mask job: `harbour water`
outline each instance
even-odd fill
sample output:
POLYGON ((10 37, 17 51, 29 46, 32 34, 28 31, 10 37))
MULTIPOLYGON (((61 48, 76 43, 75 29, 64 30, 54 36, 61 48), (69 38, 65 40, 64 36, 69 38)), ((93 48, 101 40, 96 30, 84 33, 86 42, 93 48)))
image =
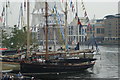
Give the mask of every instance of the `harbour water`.
MULTIPOLYGON (((35 80, 119 80, 119 74, 118 70, 119 72, 118 68, 119 70, 118 63, 118 59, 119 59, 118 57, 119 53, 118 46, 114 45, 110 45, 112 46, 99 46, 100 51, 99 53, 101 54, 93 56, 96 58, 97 58, 96 63, 93 68, 91 68, 83 72, 66 73, 60 74, 62 73, 52 74, 47 75, 49 74, 44 75, 46 74, 31 75, 33 76, 31 77, 35 77, 35 80)), ((85 46, 81 47, 82 48, 85 46)))

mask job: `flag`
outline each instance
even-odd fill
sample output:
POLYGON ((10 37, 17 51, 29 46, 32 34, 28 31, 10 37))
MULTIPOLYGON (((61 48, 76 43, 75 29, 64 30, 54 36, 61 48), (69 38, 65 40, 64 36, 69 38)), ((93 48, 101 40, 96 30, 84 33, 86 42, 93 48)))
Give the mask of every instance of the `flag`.
POLYGON ((82 25, 79 18, 78 19, 78 24, 81 29, 82 25))
POLYGON ((5 16, 5 7, 3 7, 3 10, 1 15, 4 16, 5 16))
POLYGON ((78 17, 76 12, 75 17, 76 19, 78 17))
POLYGON ((24 10, 26 10, 26 1, 24 0, 24 10))
POLYGON ((83 5, 83 1, 81 4, 83 5))
POLYGON ((92 29, 92 27, 90 23, 89 22, 87 27, 90 29, 92 29))
POLYGON ((89 22, 89 19, 90 18, 86 17, 86 23, 89 22))
POLYGON ((87 27, 90 27, 90 23, 89 22, 87 27))
POLYGON ((21 5, 20 9, 21 13, 21 16, 23 16, 23 11, 22 2, 21 5))
POLYGON ((85 10, 85 7, 82 9, 85 10))
POLYGON ((81 24, 79 17, 78 19, 78 24, 81 24))
POLYGON ((87 14, 85 10, 84 17, 88 15, 87 14))
POLYGON ((84 5, 82 5, 82 8, 84 8, 84 5))
POLYGON ((56 5, 55 3, 54 8, 56 11, 56 5))
POLYGON ((55 10, 57 14, 57 9, 56 2, 54 6, 54 12, 55 10))
POLYGON ((73 4, 72 5, 72 0, 71 0, 70 5, 71 8, 73 4))
POLYGON ((10 7, 10 3, 9 0, 6 4, 6 8, 10 7))
POLYGON ((76 10, 74 10, 74 5, 72 5, 72 12, 76 10))

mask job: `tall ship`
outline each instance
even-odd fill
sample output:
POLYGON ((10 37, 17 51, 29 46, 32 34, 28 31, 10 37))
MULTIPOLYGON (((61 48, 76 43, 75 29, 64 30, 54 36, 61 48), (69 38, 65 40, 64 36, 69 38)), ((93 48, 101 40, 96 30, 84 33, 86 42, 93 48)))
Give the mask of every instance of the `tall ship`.
MULTIPOLYGON (((38 14, 33 16, 40 16, 41 19, 43 19, 45 24, 43 28, 44 28, 45 36, 44 34, 45 41, 44 39, 45 46, 44 44, 45 50, 45 52, 36 53, 30 54, 29 39, 29 7, 29 0, 27 3, 27 27, 28 31, 27 40, 28 38, 27 47, 27 51, 26 58, 22 61, 21 61, 20 65, 20 69, 22 73, 57 73, 68 72, 79 71, 83 71, 94 66, 96 58, 90 57, 88 56, 90 55, 85 53, 91 53, 92 56, 94 51, 95 50, 90 49, 84 50, 79 50, 79 45, 80 47, 79 41, 77 44, 75 48, 71 50, 70 51, 67 45, 68 44, 67 35, 67 21, 68 17, 67 15, 68 11, 67 6, 67 1, 65 2, 64 19, 64 24, 60 24, 62 23, 58 21, 58 23, 51 24, 47 21, 49 21, 49 16, 59 16, 59 13, 56 12, 58 12, 56 7, 55 5, 52 13, 50 13, 50 8, 49 10, 50 5, 49 4, 53 3, 51 2, 36 2, 37 4, 40 3, 39 6, 43 5, 42 6, 42 8, 37 9, 41 11, 42 13, 43 14, 38 14), (53 27, 53 30, 55 26, 60 27, 63 26, 63 29, 60 30, 65 32, 62 32, 61 33, 62 37, 64 37, 64 39, 63 41, 65 45, 65 47, 60 47, 59 51, 49 51, 50 47, 48 49, 48 41, 49 33, 48 33, 50 28, 48 27, 53 27), (64 35, 62 34, 64 33, 64 35), (80 57, 81 56, 83 57, 80 57)), ((55 35, 53 34, 55 36, 53 36, 55 40, 54 39, 54 43, 56 43, 55 35)), ((58 17, 54 17, 55 20, 58 17)), ((54 49, 56 46, 57 45, 54 45, 54 49)), ((77 20, 79 19, 77 18, 76 18, 77 20)), ((57 22, 58 18, 56 21, 57 22)), ((61 28, 57 28, 59 29, 61 28)))

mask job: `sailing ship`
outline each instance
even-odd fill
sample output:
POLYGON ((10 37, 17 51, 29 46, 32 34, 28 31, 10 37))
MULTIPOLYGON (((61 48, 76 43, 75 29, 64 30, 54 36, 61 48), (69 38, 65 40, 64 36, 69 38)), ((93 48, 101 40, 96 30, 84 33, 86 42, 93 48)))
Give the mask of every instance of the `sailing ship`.
MULTIPOLYGON (((85 54, 86 53, 91 52, 95 52, 90 50, 86 51, 81 51, 81 53, 84 53, 84 57, 83 58, 70 56, 71 54, 75 54, 79 55, 80 53, 80 51, 77 52, 76 50, 74 53, 74 51, 68 54, 68 52, 66 48, 65 47, 65 51, 61 52, 63 51, 57 53, 53 52, 55 53, 50 53, 48 50, 48 41, 47 43, 48 39, 48 2, 45 2, 45 19, 46 19, 45 23, 46 25, 45 30, 46 46, 46 51, 44 55, 44 53, 42 54, 36 55, 38 54, 34 54, 30 56, 29 55, 29 43, 28 41, 27 52, 26 59, 21 62, 20 64, 21 72, 24 73, 56 73, 76 71, 81 71, 85 70, 94 66, 96 58, 95 60, 92 56, 92 58, 87 58, 85 54), (52 57, 54 58, 51 58, 52 57)), ((67 35, 66 32, 67 34, 66 28, 67 30, 67 2, 66 2, 65 15, 65 34, 67 35)), ((28 21, 27 19, 28 26, 27 24, 27 26, 29 31, 29 2, 27 2, 27 10, 28 8, 27 13, 28 13, 27 16, 28 21)), ((77 46, 76 47, 77 51, 78 50, 80 49, 78 49, 77 48, 79 48, 79 42, 77 46)), ((67 40, 64 41, 66 41, 65 43, 67 46, 67 40)), ((28 34, 28 40, 29 38, 29 32, 28 34)), ((67 36, 65 37, 67 38, 67 36)))

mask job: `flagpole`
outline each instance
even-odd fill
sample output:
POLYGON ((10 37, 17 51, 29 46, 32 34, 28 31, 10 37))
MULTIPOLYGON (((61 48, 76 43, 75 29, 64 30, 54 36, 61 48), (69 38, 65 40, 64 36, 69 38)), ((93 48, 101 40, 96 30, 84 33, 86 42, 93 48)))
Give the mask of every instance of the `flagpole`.
MULTIPOLYGON (((77 21, 79 17, 78 16, 78 1, 76 0, 76 9, 77 19, 77 21)), ((78 31, 78 43, 79 41, 79 25, 77 25, 78 31)))

